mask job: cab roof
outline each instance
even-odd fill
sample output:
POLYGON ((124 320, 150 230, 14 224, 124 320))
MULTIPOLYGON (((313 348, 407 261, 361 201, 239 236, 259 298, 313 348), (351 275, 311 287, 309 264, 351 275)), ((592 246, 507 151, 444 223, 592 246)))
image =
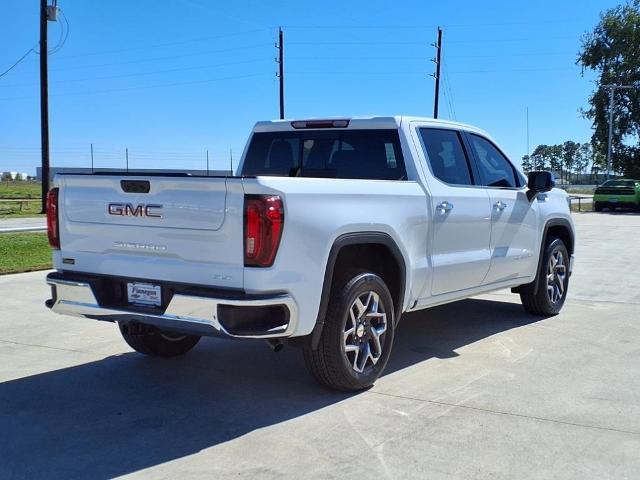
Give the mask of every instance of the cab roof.
POLYGON ((291 119, 264 121, 257 122, 254 127, 254 132, 292 131, 299 129, 320 129, 335 128, 358 129, 396 129, 401 127, 403 123, 412 122, 420 122, 426 126, 441 127, 448 127, 488 135, 484 131, 476 127, 463 123, 426 117, 410 116, 397 115, 395 116, 344 117, 344 116, 313 118, 291 119), (336 126, 326 125, 320 126, 333 121, 337 122, 336 126), (343 127, 345 121, 348 121, 348 127, 343 127), (303 126, 306 122, 309 126, 303 126))

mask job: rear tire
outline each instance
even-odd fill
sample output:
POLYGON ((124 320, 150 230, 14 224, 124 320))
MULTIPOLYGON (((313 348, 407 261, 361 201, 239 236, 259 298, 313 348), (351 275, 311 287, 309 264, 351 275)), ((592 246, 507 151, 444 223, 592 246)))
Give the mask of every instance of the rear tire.
POLYGON ((201 337, 199 336, 177 334, 156 329, 139 329, 131 328, 129 324, 119 323, 119 328, 122 335, 127 344, 133 349, 138 352, 149 356, 164 357, 173 357, 185 354, 189 351, 197 344, 201 337))
POLYGON ((317 349, 307 346, 304 351, 305 364, 319 383, 334 389, 345 391, 355 391, 365 389, 371 386, 383 371, 389 358, 394 336, 394 310, 392 297, 384 281, 378 276, 372 273, 358 273, 338 282, 337 288, 333 289, 322 333, 317 349))
POLYGON ((602 205, 598 202, 595 202, 594 205, 594 210, 597 212, 601 212, 603 209, 602 205))
POLYGON ((550 238, 545 247, 536 280, 538 285, 536 293, 521 293, 520 296, 524 309, 529 313, 542 316, 553 316, 559 313, 565 301, 568 290, 569 278, 569 266, 570 258, 564 242, 558 238, 550 238))

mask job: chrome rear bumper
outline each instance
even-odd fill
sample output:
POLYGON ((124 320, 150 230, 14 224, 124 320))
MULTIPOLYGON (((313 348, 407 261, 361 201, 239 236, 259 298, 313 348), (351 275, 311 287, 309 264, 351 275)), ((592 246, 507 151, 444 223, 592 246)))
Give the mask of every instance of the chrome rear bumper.
POLYGON ((99 304, 91 285, 87 282, 47 277, 47 283, 52 287, 53 297, 47 304, 55 313, 113 322, 137 322, 183 333, 211 336, 226 336, 240 338, 266 338, 289 337, 294 332, 298 317, 296 304, 289 295, 283 294, 270 296, 246 295, 241 298, 219 298, 180 294, 173 295, 164 313, 151 313, 121 308, 104 307, 99 304), (280 307, 286 310, 283 324, 260 332, 242 333, 233 333, 223 326, 225 322, 220 317, 219 306, 226 307, 280 307))

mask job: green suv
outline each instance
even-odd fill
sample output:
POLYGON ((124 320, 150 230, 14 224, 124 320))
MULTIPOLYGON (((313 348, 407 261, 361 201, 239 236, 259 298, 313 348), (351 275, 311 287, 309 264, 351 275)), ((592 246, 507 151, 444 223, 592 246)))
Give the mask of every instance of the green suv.
POLYGON ((624 179, 618 179, 614 180, 609 180, 605 182, 595 190, 593 199, 594 211, 600 211, 607 207, 613 210, 616 208, 633 208, 640 209, 640 180, 624 179))

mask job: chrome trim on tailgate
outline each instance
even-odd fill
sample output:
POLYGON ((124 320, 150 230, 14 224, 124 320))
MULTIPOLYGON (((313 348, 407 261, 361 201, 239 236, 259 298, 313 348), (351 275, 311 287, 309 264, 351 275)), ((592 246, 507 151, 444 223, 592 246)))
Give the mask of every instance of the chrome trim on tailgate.
POLYGON ((298 316, 296 304, 289 295, 284 294, 267 297, 239 299, 216 298, 179 294, 173 296, 164 314, 158 314, 104 307, 100 306, 90 285, 86 282, 47 278, 47 283, 56 289, 55 297, 51 308, 55 313, 107 321, 133 321, 201 335, 221 335, 239 338, 264 338, 287 337, 292 335, 297 324, 298 316), (228 332, 218 320, 218 305, 227 305, 245 307, 254 307, 284 305, 289 310, 288 324, 260 335, 235 335, 228 332))

